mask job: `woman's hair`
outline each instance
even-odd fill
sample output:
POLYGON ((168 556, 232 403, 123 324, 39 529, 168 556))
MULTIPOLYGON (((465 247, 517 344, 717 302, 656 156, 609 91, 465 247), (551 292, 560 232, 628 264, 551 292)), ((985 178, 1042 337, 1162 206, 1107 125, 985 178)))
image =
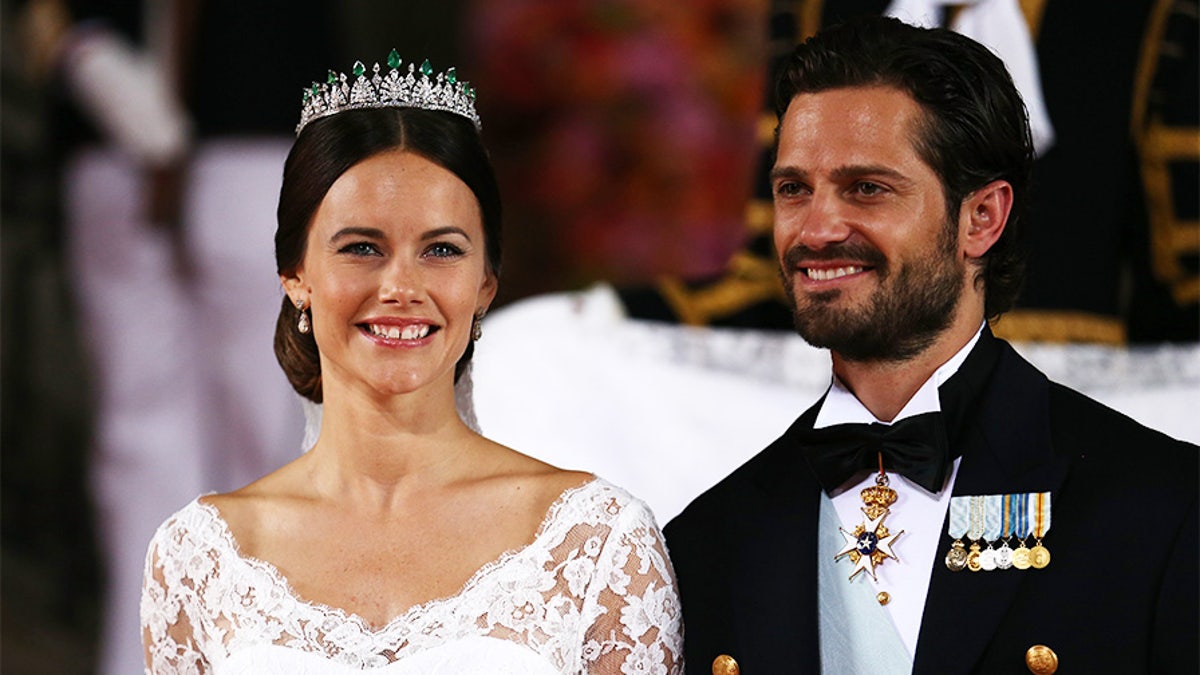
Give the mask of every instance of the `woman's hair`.
POLYGON ((993 318, 1012 308, 1023 281, 1024 260, 1022 240, 1033 153, 1026 109, 1002 61, 984 46, 950 30, 917 28, 889 18, 870 17, 827 29, 799 45, 787 60, 776 83, 776 110, 781 121, 793 96, 846 87, 883 86, 897 87, 915 100, 925 113, 915 132, 915 150, 941 179, 950 224, 956 224, 960 205, 969 194, 995 180, 1006 180, 1013 188, 1013 204, 1004 232, 983 257, 979 277, 985 288, 985 317, 993 318))
MULTIPOLYGON (((349 168, 370 157, 392 150, 404 150, 421 156, 456 175, 473 191, 482 212, 486 260, 489 270, 498 277, 501 265, 501 207, 495 174, 478 132, 471 121, 457 114, 433 110, 393 107, 372 109, 349 110, 311 122, 303 128, 286 159, 277 215, 278 227, 274 238, 278 274, 291 277, 303 262, 309 230, 316 211, 331 186, 349 168)), ((296 330, 300 312, 285 295, 277 321, 274 342, 275 355, 296 392, 319 404, 323 399, 319 352, 312 332, 302 333, 296 330)), ((473 341, 468 346, 456 366, 456 382, 473 356, 473 341)))

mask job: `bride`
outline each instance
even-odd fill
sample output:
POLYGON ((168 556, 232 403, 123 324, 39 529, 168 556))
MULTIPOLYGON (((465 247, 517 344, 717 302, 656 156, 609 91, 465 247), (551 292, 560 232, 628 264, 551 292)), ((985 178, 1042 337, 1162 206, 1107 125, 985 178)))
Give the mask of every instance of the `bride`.
POLYGON ((488 440, 464 424, 455 406, 455 385, 468 366, 483 315, 496 294, 500 259, 500 203, 494 175, 480 138, 473 91, 450 72, 434 77, 428 64, 402 72, 394 52, 386 76, 361 68, 306 91, 298 135, 284 168, 276 237, 277 267, 286 294, 276 329, 276 356, 299 394, 324 405, 320 437, 310 452, 234 493, 200 496, 163 523, 149 547, 141 606, 147 669, 153 673, 314 673, 370 671, 390 673, 682 673, 680 615, 672 569, 651 513, 639 499, 591 474, 560 470, 488 440))

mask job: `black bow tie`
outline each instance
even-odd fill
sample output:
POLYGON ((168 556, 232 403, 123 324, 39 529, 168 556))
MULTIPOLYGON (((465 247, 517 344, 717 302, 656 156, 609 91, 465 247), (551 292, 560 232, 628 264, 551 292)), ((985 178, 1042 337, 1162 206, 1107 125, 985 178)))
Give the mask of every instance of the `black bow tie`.
POLYGON ((937 493, 943 488, 952 459, 941 413, 926 413, 906 418, 890 425, 877 423, 865 424, 849 423, 805 431, 800 435, 801 450, 827 494, 841 485, 852 476, 865 470, 880 470, 880 455, 884 471, 902 474, 930 492, 937 493))

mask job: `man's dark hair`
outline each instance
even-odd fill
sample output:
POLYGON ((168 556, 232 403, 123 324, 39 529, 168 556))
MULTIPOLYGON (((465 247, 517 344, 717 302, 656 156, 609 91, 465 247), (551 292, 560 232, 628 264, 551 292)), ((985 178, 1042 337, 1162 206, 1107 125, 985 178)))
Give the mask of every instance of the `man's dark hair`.
POLYGON ((997 179, 1008 181, 1013 188, 1013 205, 1003 234, 983 258, 979 276, 985 287, 985 316, 992 319, 1011 308, 1020 290, 1024 269, 1021 226, 1027 201, 1033 153, 1026 109, 1002 61, 984 46, 950 30, 917 28, 892 18, 870 17, 827 28, 799 45, 784 65, 776 84, 776 109, 781 121, 793 96, 847 87, 888 86, 903 91, 919 103, 925 113, 913 140, 917 153, 941 179, 950 222, 956 223, 961 203, 970 193, 997 179))

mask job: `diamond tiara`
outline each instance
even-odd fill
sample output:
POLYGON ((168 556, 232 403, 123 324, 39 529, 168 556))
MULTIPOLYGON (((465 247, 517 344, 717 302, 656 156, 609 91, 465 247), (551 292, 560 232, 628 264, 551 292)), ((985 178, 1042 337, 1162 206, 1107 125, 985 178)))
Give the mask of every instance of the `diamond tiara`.
POLYGON ((481 129, 481 122, 475 107, 475 89, 465 81, 458 80, 455 68, 434 75, 430 62, 426 60, 417 68, 413 62, 408 63, 406 75, 401 74, 402 61, 394 48, 388 55, 387 64, 390 70, 386 75, 381 75, 379 63, 374 64, 370 75, 361 61, 355 63, 352 71, 354 82, 350 83, 345 73, 329 72, 325 83, 314 83, 303 92, 301 116, 295 131, 297 136, 309 122, 347 110, 392 107, 407 107, 450 112, 469 118, 477 129, 481 129))

